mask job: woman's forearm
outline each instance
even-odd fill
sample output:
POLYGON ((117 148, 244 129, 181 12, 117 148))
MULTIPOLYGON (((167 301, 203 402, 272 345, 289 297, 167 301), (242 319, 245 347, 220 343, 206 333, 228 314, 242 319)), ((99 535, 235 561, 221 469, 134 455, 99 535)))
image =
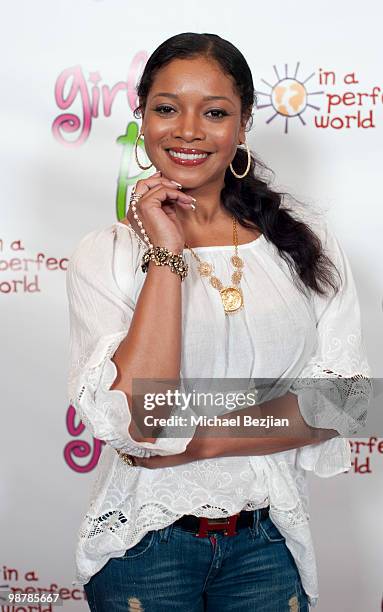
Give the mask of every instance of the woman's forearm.
POLYGON ((260 455, 269 454, 313 444, 338 436, 339 432, 335 430, 310 427, 304 420, 300 411, 296 395, 289 393, 258 405, 231 412, 224 417, 232 419, 240 416, 240 423, 243 423, 243 417, 247 416, 257 420, 260 425, 235 427, 218 425, 214 427, 209 426, 197 428, 195 436, 206 439, 203 443, 199 443, 200 452, 207 457, 222 456, 260 455), (288 425, 283 427, 271 424, 278 419, 288 419, 288 425), (261 426, 262 419, 266 425, 268 421, 268 426, 261 426))
POLYGON ((288 418, 294 425, 291 429, 278 434, 278 427, 270 427, 267 433, 260 433, 259 428, 248 429, 245 436, 240 434, 236 427, 217 425, 216 427, 199 425, 196 429, 195 435, 188 445, 184 453, 179 455, 163 456, 157 456, 136 459, 137 465, 150 469, 170 467, 201 459, 230 456, 248 456, 267 455, 313 444, 338 436, 337 430, 314 428, 308 426, 302 418, 297 400, 294 394, 287 393, 286 395, 253 407, 231 412, 223 418, 234 418, 238 415, 246 415, 260 419, 270 415, 276 418, 288 418))
MULTIPOLYGON (((133 438, 140 442, 145 441, 152 442, 157 438, 143 437, 134 420, 135 412, 132 401, 133 385, 133 379, 170 379, 178 381, 180 372, 181 338, 182 329, 181 322, 181 280, 179 276, 171 271, 168 266, 156 266, 154 262, 150 262, 144 284, 139 295, 127 336, 121 343, 114 355, 113 360, 116 365, 118 374, 111 388, 124 391, 128 399, 133 417, 129 430, 133 438)), ((163 387, 158 387, 163 391, 163 387)))

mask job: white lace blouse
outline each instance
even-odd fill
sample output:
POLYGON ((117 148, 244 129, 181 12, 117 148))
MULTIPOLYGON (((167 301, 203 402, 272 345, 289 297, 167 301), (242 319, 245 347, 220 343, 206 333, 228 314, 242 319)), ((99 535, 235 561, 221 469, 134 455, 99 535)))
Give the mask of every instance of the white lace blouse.
MULTIPOLYGON (((311 605, 316 605, 318 597, 316 562, 310 530, 305 472, 309 469, 322 478, 341 473, 351 468, 350 446, 346 436, 355 433, 364 421, 369 397, 369 371, 361 338, 359 304, 349 263, 341 247, 323 220, 314 228, 341 274, 342 284, 337 296, 321 297, 310 292, 305 296, 294 283, 290 269, 263 235, 238 249, 245 265, 241 283, 245 307, 234 315, 225 316, 219 292, 198 274, 195 260, 188 249, 183 252, 190 271, 182 286, 183 339, 181 361, 181 379, 238 378, 248 380, 250 390, 254 379, 267 378, 288 382, 286 389, 295 392, 305 422, 315 427, 335 428, 343 436, 317 444, 268 455, 228 457, 200 460, 169 468, 153 469, 127 466, 118 455, 115 448, 137 456, 163 455, 183 452, 191 438, 158 438, 155 443, 137 443, 129 435, 130 414, 126 396, 122 391, 110 389, 117 372, 112 356, 128 330, 139 294, 146 276, 141 269, 141 259, 146 247, 132 228, 120 223, 86 234, 70 258, 67 279, 70 319, 70 349, 69 400, 92 435, 105 442, 98 465, 89 507, 80 527, 76 555, 77 572, 73 585, 84 584, 112 558, 121 556, 149 531, 166 527, 184 514, 219 517, 270 505, 270 517, 282 534, 294 558, 311 605), (330 392, 324 395, 306 383, 309 379, 333 380, 330 392)), ((232 245, 194 248, 203 260, 212 262, 219 279, 230 281, 232 245)))

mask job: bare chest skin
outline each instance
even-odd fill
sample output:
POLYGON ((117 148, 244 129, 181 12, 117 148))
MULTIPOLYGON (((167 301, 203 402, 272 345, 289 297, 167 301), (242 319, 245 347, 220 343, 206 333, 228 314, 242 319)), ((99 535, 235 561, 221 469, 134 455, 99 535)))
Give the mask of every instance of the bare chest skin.
MULTIPOLYGON (((232 222, 229 218, 215 225, 211 225, 208 230, 200 231, 201 230, 191 229, 186 232, 185 241, 192 248, 198 247, 215 246, 233 246, 233 233, 232 222)), ((257 228, 252 229, 246 228, 237 223, 238 244, 246 244, 255 240, 262 234, 257 228)), ((141 237, 142 235, 131 210, 129 210, 126 217, 120 221, 127 225, 131 225, 132 229, 141 237)))

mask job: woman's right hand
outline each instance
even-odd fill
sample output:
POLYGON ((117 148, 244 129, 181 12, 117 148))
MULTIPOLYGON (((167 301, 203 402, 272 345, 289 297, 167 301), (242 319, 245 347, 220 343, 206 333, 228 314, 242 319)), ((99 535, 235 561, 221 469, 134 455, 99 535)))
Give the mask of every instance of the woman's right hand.
POLYGON ((158 172, 148 178, 137 181, 135 188, 135 194, 143 194, 136 204, 137 212, 138 216, 142 223, 151 243, 155 246, 160 246, 165 247, 176 253, 182 252, 184 247, 185 239, 184 233, 181 222, 177 217, 175 207, 177 205, 192 212, 195 199, 179 190, 183 187, 158 172))

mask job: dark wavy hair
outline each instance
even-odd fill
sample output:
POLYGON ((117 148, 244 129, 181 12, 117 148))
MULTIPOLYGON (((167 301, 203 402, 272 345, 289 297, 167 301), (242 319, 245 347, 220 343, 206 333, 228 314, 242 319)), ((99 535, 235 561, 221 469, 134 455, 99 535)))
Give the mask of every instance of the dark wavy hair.
MULTIPOLYGON (((251 164, 249 172, 243 179, 236 178, 228 167, 226 172, 221 197, 224 208, 232 214, 243 227, 250 228, 258 228, 268 241, 272 242, 293 273, 294 280, 303 292, 308 288, 321 295, 326 295, 330 287, 336 293, 339 287, 334 274, 339 274, 334 264, 324 252, 321 240, 303 220, 296 216, 290 208, 281 205, 286 194, 272 189, 265 176, 270 170, 262 161, 251 152, 251 164)), ((231 43, 215 34, 186 32, 176 35, 164 41, 152 54, 146 64, 137 88, 139 104, 134 113, 135 117, 139 118, 146 105, 147 98, 157 72, 174 59, 186 59, 201 56, 215 61, 226 75, 232 78, 236 90, 241 100, 241 108, 242 118, 250 130, 252 123, 252 111, 256 98, 251 71, 242 53, 231 43)), ((247 164, 247 154, 245 150, 238 148, 232 163, 238 174, 243 172, 247 164)))

